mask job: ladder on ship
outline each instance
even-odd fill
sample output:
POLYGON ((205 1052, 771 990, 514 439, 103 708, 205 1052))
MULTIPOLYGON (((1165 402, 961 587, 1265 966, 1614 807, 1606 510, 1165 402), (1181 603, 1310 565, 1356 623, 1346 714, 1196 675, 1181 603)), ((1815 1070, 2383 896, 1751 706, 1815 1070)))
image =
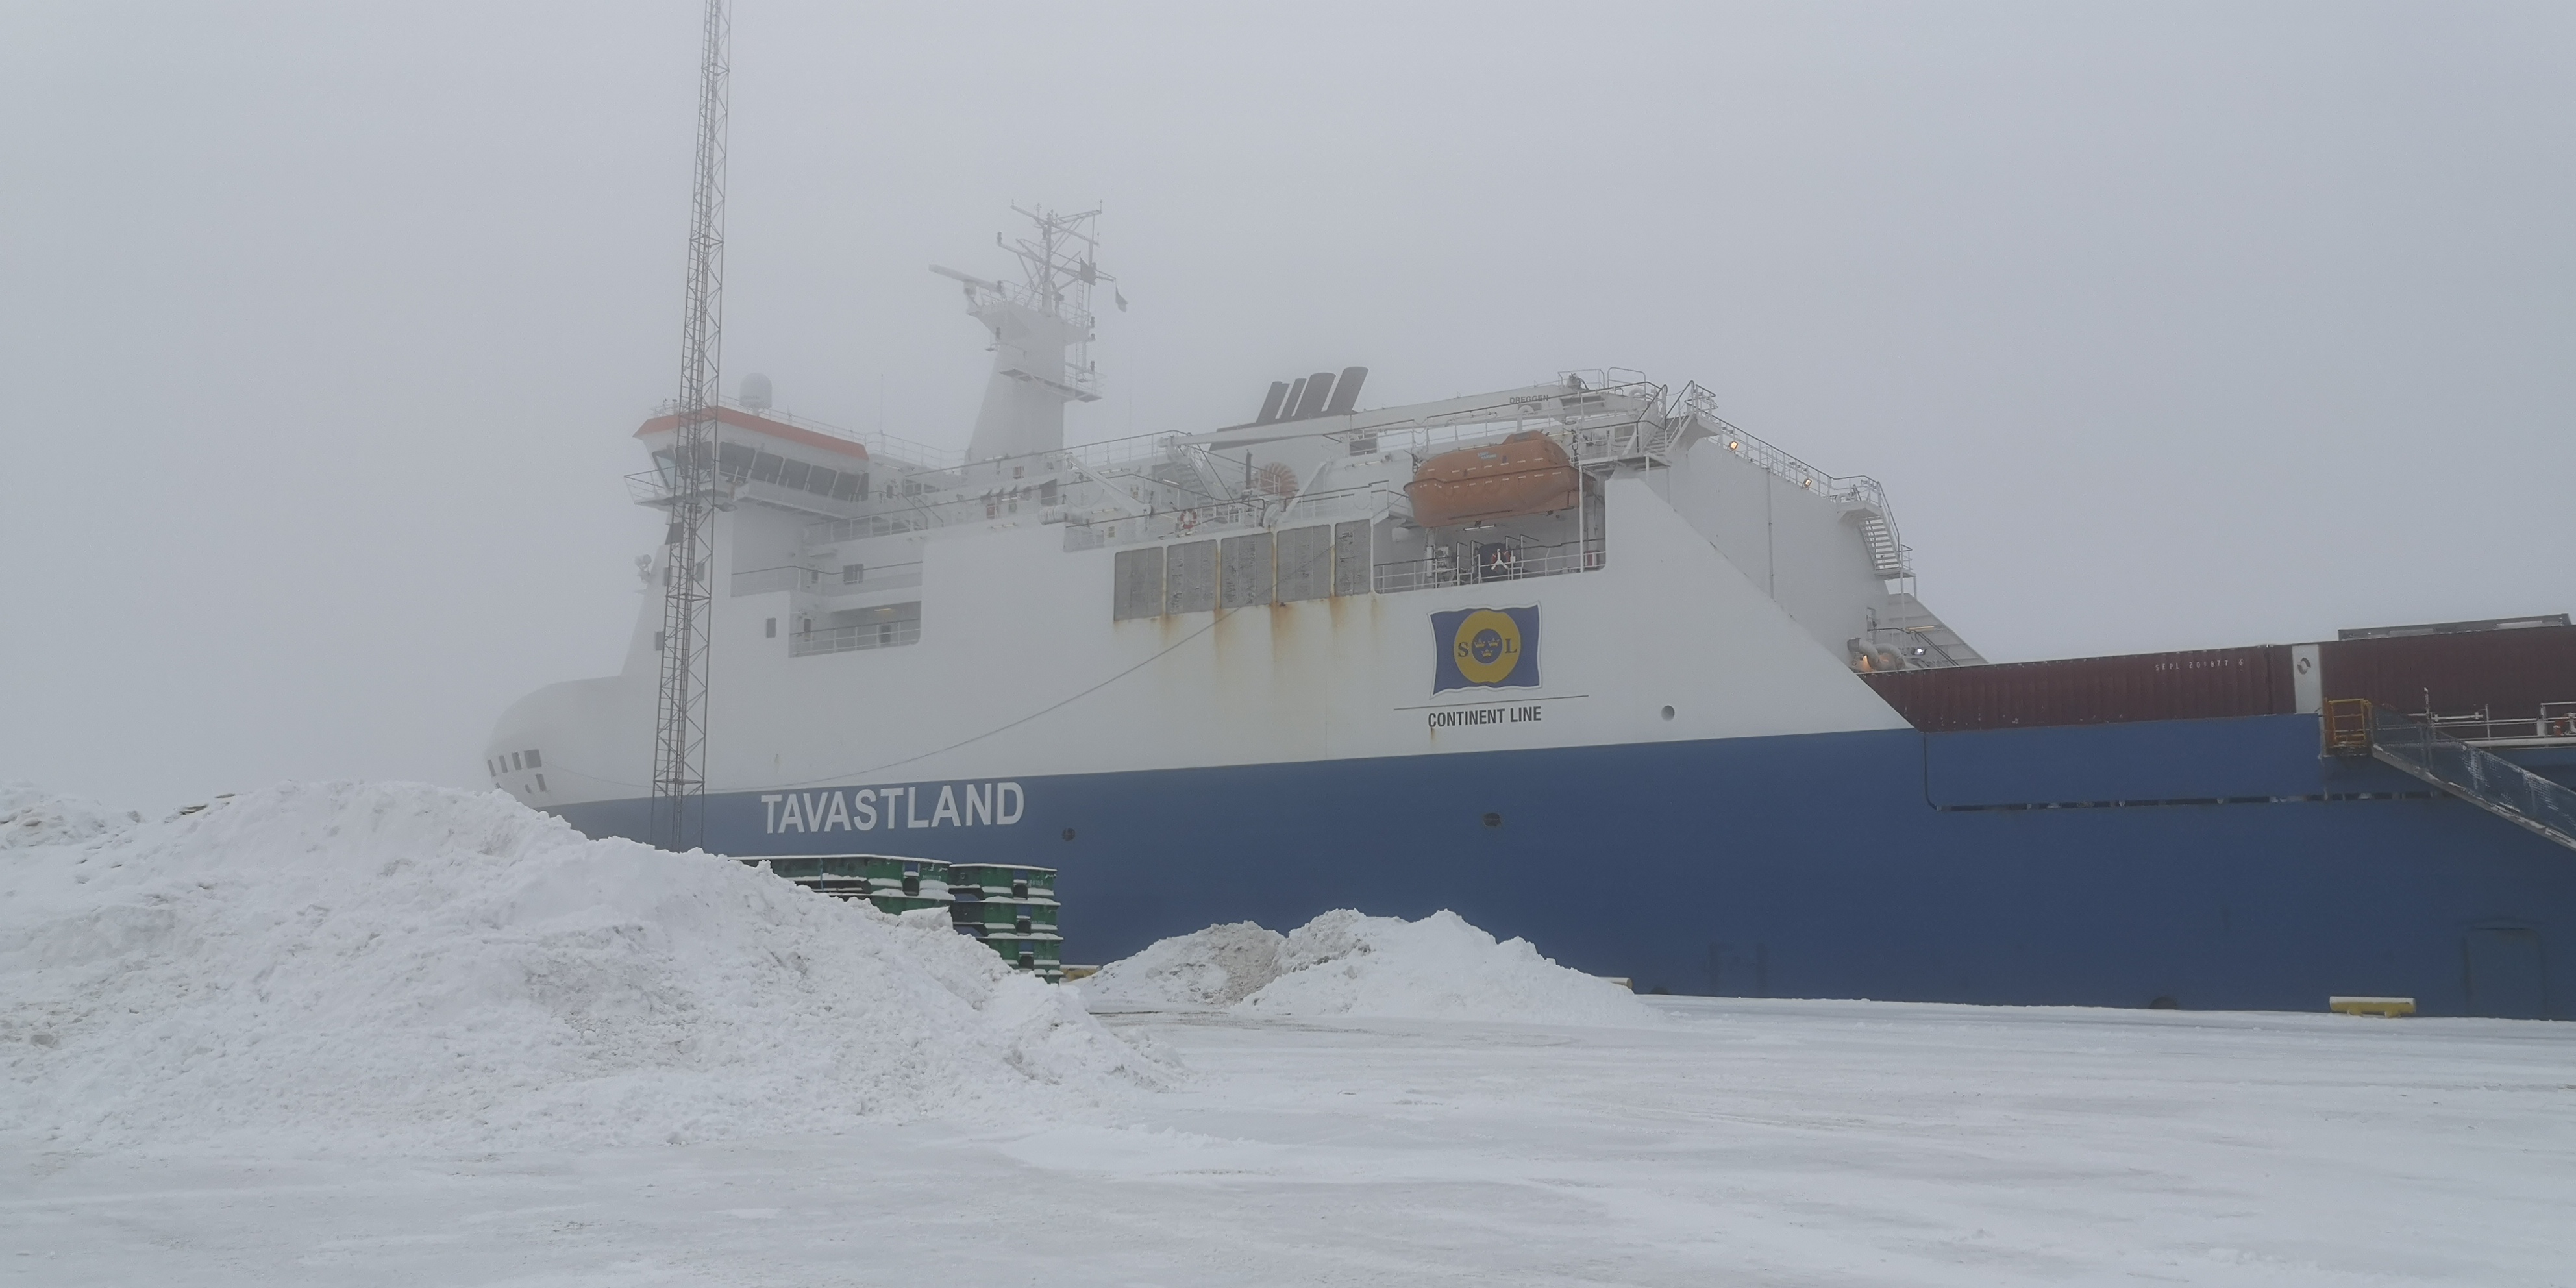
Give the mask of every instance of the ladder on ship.
POLYGON ((2576 792, 2484 749, 2364 699, 2332 699, 2325 704, 2324 735, 2327 751, 2336 756, 2374 758, 2569 849, 2576 850, 2576 792))
POLYGON ((1897 579, 1910 575, 1906 549, 1898 539, 1892 525, 1882 511, 1863 507, 1859 512, 1861 534, 1874 571, 1883 580, 1897 579))

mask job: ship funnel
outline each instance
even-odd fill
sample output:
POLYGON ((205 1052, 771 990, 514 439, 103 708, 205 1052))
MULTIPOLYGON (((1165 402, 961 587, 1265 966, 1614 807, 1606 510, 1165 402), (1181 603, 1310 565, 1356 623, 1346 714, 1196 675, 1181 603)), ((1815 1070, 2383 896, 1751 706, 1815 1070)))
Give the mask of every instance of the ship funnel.
POLYGON ((1280 418, 1282 407, 1290 388, 1287 382, 1273 382, 1270 387, 1255 423, 1260 424, 1272 423, 1280 418))
POLYGON ((1323 410, 1326 415, 1348 414, 1354 410, 1364 382, 1368 374, 1368 367, 1352 366, 1343 370, 1333 388, 1331 398, 1323 410))
POLYGON ((1330 372, 1318 372, 1293 382, 1272 382, 1254 425, 1351 413, 1369 371, 1364 367, 1347 367, 1337 376, 1330 372))
POLYGON ((738 402, 745 408, 756 412, 769 410, 773 405, 773 392, 771 379, 765 375, 754 373, 743 376, 738 402))
POLYGON ((1296 409, 1291 418, 1300 419, 1320 414, 1331 393, 1335 378, 1331 372, 1317 372, 1309 376, 1303 383, 1303 390, 1296 409))

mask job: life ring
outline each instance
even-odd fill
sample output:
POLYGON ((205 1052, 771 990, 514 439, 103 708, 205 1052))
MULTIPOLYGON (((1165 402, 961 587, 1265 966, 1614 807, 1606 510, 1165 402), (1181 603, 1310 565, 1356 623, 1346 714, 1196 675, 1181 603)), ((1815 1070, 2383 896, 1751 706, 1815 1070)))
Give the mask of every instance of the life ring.
POLYGON ((1198 517, 1195 509, 1185 509, 1180 512, 1177 522, 1179 530, 1186 533, 1194 530, 1198 522, 1198 517))

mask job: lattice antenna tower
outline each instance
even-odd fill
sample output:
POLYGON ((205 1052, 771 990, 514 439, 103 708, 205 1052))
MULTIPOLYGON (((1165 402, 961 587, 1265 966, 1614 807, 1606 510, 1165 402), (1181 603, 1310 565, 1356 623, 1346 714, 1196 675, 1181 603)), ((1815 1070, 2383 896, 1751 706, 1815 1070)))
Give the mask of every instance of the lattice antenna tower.
POLYGON ((1098 238, 1096 228, 1099 209, 1067 214, 1041 208, 1028 209, 1013 205, 1012 210, 1032 223, 1032 235, 1007 242, 998 232, 995 241, 1020 259, 1026 285, 1018 290, 1025 304, 1039 312, 1066 322, 1073 334, 1067 358, 1068 383, 1096 397, 1097 374, 1087 354, 1093 332, 1092 289, 1098 283, 1115 283, 1115 277, 1097 267, 1098 238))
POLYGON ((721 499, 716 467, 721 360, 722 283, 730 27, 729 0, 708 0, 704 21, 697 147, 681 374, 665 559, 666 581, 649 830, 653 843, 671 851, 697 848, 703 841, 713 557, 712 515, 721 499))

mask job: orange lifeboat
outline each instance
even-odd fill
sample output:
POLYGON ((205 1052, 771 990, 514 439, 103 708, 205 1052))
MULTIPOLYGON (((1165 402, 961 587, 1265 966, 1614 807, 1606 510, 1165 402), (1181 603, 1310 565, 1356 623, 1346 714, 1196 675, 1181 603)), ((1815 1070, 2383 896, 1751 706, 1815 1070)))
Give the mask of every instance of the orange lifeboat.
POLYGON ((1438 454, 1423 463, 1407 488, 1417 525, 1432 528, 1560 511, 1574 507, 1580 499, 1580 476, 1564 449, 1545 434, 1535 430, 1517 433, 1500 442, 1438 454))

